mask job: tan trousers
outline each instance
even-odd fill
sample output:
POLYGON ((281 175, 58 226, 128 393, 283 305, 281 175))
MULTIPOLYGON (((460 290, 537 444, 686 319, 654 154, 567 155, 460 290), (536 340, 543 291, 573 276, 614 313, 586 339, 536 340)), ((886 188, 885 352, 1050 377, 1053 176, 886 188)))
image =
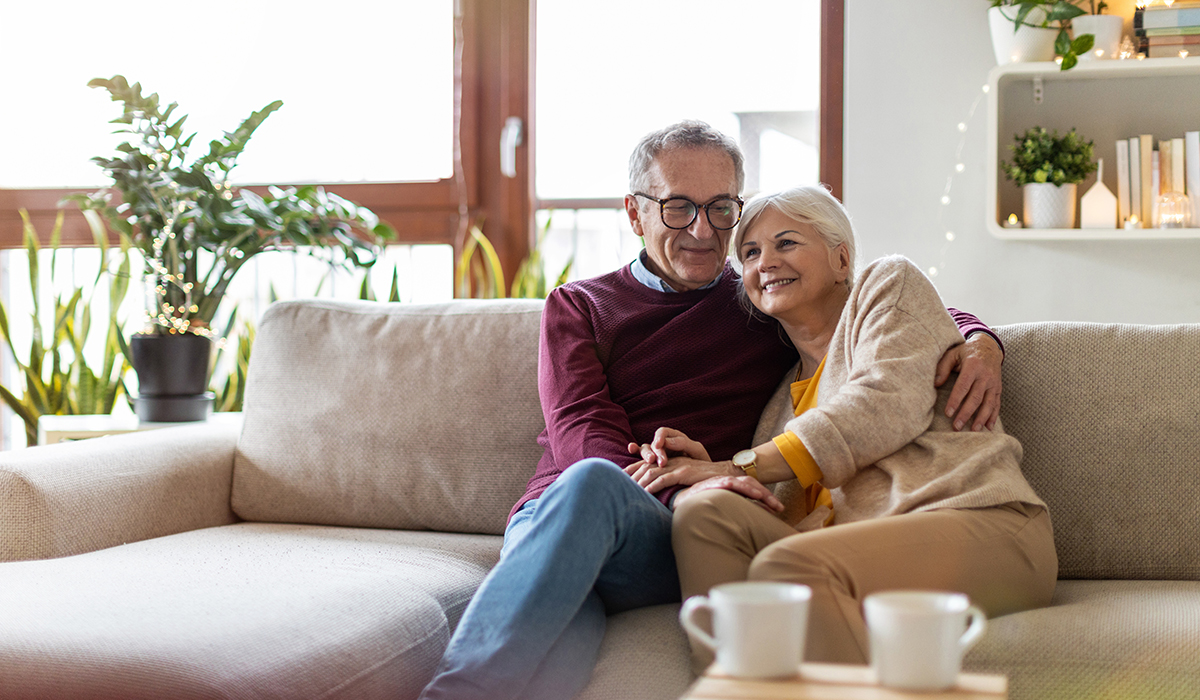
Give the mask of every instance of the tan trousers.
MULTIPOLYGON (((686 500, 673 514, 673 539, 683 598, 705 594, 716 584, 750 579, 802 583, 812 588, 805 656, 810 661, 866 664, 870 657, 861 603, 867 595, 881 590, 914 589, 964 592, 991 617, 1050 604, 1059 568, 1049 516, 1044 509, 1017 503, 982 509, 943 509, 839 525, 801 534, 754 502, 728 490, 705 490, 686 500)), ((693 640, 693 666, 699 672, 712 662, 712 653, 693 640)))

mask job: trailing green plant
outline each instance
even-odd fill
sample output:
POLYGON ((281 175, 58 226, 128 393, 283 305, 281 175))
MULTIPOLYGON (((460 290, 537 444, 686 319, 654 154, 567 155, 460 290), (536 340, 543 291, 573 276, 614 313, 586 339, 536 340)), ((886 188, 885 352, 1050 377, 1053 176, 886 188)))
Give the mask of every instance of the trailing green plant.
MULTIPOLYGON (((1001 14, 1014 23, 1014 34, 1023 26, 1038 28, 1052 28, 1056 25, 1059 31, 1055 43, 1055 53, 1062 58, 1060 69, 1066 71, 1078 64, 1078 57, 1093 49, 1095 38, 1093 34, 1083 34, 1072 40, 1067 31, 1070 20, 1086 13, 1086 11, 1066 0, 988 0, 991 7, 1012 8, 1010 15, 1001 9, 1001 14)), ((1102 1, 1099 5, 1106 6, 1102 1)))
POLYGON ((154 306, 146 332, 212 334, 211 325, 230 282, 249 259, 260 252, 310 247, 318 255, 328 251, 332 263, 363 267, 373 264, 382 241, 394 237, 394 230, 368 210, 319 187, 269 187, 265 195, 231 185, 230 176, 254 131, 283 104, 278 100, 253 113, 234 130, 210 142, 208 153, 192 158, 189 150, 196 134, 184 135, 185 116, 174 118, 177 102, 162 108, 157 93, 143 96, 140 83, 129 84, 122 75, 107 79, 93 79, 88 86, 105 89, 124 108, 121 116, 111 121, 130 139, 118 146, 116 156, 92 158, 112 180, 112 185, 98 192, 67 197, 85 211, 99 212, 116 231, 129 237, 145 256, 148 274, 156 281, 154 306))
POLYGON ((505 277, 502 264, 496 250, 476 223, 468 228, 468 238, 456 267, 455 294, 461 298, 545 298, 552 289, 565 283, 573 266, 573 258, 569 259, 552 286, 548 286, 541 248, 551 225, 550 218, 538 233, 537 239, 528 256, 519 265, 507 296, 504 287, 505 277))
MULTIPOLYGON (((111 271, 110 247, 103 227, 94 216, 88 218, 101 258, 91 291, 85 299, 85 289, 78 286, 54 296, 53 326, 47 330, 42 327, 39 253, 42 249, 38 236, 26 211, 22 209, 24 247, 28 257, 31 298, 31 344, 27 353, 18 353, 11 334, 8 309, 0 301, 0 333, 17 366, 22 386, 18 389, 0 386, 0 398, 24 421, 27 444, 37 445, 38 419, 43 415, 109 414, 120 396, 125 393, 124 376, 130 367, 118 317, 118 310, 127 293, 130 276, 130 245, 127 237, 122 240, 115 273, 111 271), (84 346, 92 330, 92 305, 106 275, 109 308, 102 365, 98 371, 90 367, 84 355, 84 346)), ((63 218, 60 211, 50 235, 50 279, 55 278, 63 218)))
POLYGON ((1024 135, 1015 135, 1015 143, 1008 146, 1013 156, 1012 162, 1002 162, 1001 166, 1007 179, 1013 180, 1019 187, 1031 183, 1047 183, 1059 185, 1082 182, 1097 167, 1094 161, 1094 142, 1085 140, 1073 129, 1060 138, 1057 131, 1049 132, 1044 128, 1036 126, 1026 131, 1024 135))

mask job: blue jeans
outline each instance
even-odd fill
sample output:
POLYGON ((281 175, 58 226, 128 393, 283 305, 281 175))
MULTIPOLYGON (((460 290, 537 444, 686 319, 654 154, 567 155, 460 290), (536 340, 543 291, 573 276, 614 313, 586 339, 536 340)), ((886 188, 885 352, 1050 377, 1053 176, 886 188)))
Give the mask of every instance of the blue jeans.
POLYGON ((514 515, 507 527, 500 561, 487 576, 464 613, 434 677, 421 696, 427 700, 570 699, 589 681, 605 629, 606 615, 646 606, 680 601, 680 591, 670 536, 671 512, 609 460, 587 459, 570 466, 539 498, 528 502, 514 515))

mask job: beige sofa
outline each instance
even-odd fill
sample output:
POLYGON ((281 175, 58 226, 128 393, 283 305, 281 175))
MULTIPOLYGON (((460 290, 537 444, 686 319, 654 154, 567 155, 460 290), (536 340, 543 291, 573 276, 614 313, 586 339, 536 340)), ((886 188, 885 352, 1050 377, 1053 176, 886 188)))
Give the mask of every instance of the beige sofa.
MULTIPOLYGON (((426 682, 474 589, 497 559, 506 516, 537 462, 542 421, 535 385, 540 301, 459 302, 427 306, 302 301, 273 305, 259 326, 241 430, 201 425, 0 454, 0 591, 0 698, 412 698, 426 682)), ((1054 607, 996 619, 967 665, 1010 674, 1013 698, 1196 697, 1200 692, 1200 488, 1200 409, 1200 328, 1031 323, 999 329, 1007 345, 1004 421, 1026 446, 1026 475, 1053 510, 1062 575, 1054 607)), ((660 606, 612 616, 596 672, 583 698, 676 698, 690 682, 685 641, 675 622, 677 606, 660 606)))

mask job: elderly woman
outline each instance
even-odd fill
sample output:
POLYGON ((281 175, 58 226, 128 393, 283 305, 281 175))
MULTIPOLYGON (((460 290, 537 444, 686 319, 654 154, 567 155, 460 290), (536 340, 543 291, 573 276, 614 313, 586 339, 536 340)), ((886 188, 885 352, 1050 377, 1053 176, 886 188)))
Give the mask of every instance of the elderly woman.
MULTIPOLYGON (((759 424, 764 442, 724 463, 710 463, 703 446, 677 431, 662 429, 642 454, 683 455, 634 464, 627 470, 652 492, 674 483, 694 484, 676 497, 672 536, 684 597, 704 593, 717 584, 745 579, 796 582, 812 587, 807 659, 863 664, 869 656, 861 603, 868 594, 885 589, 961 590, 992 617, 1048 604, 1056 582, 1057 562, 1048 510, 1020 473, 1021 445, 997 424, 992 431, 956 432, 943 411, 948 391, 937 391, 930 382, 942 353, 964 340, 928 279, 906 258, 877 259, 855 279, 853 230, 843 206, 821 187, 802 187, 752 200, 732 243, 734 265, 741 268, 745 295, 756 309, 776 319, 802 358, 794 379, 759 424), (787 481, 776 500, 762 484, 787 481)), ((709 660, 707 650, 694 645, 697 665, 709 660)))

